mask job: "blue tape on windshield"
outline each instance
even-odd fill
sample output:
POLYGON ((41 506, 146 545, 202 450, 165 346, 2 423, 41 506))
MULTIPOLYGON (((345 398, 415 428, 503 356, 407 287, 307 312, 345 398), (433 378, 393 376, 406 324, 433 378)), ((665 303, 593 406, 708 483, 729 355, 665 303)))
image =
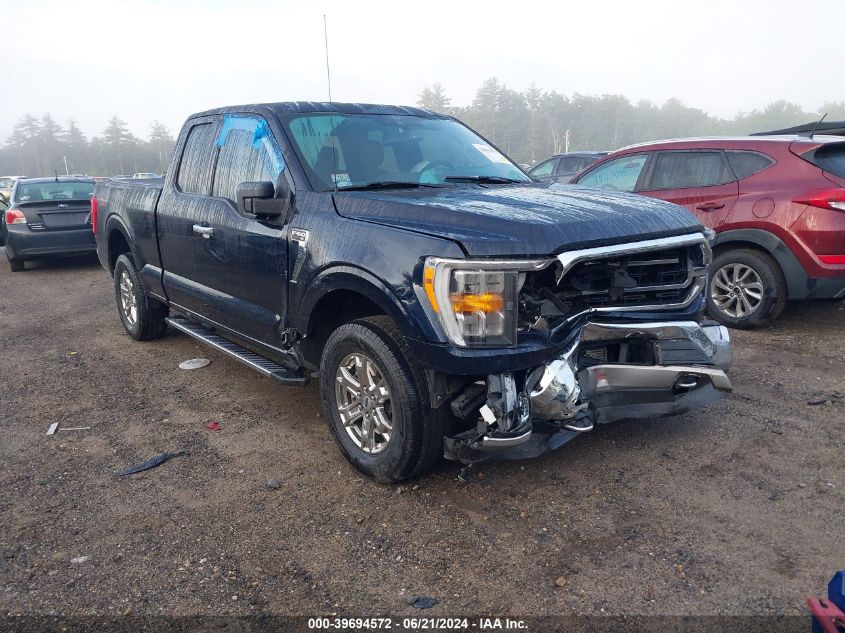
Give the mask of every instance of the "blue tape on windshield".
POLYGON ((273 139, 266 120, 253 117, 237 116, 225 116, 216 143, 217 147, 223 147, 230 130, 243 130, 253 133, 252 144, 257 149, 266 148, 275 161, 275 166, 280 173, 286 166, 279 149, 273 139))
POLYGON ((262 121, 258 122, 255 128, 253 138, 253 145, 256 147, 261 147, 263 144, 263 140, 268 137, 268 127, 266 121, 262 121))
POLYGON ((223 122, 217 141, 217 145, 222 147, 224 144, 229 131, 237 129, 249 131, 254 131, 259 124, 259 120, 254 118, 234 116, 225 116, 223 122))

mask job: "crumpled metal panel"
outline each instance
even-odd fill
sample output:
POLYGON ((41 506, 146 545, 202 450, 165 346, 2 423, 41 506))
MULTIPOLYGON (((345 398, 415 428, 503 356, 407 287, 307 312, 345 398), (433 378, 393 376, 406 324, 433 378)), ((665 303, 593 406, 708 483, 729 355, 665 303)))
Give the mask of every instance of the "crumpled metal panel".
POLYGON ((518 186, 472 186, 404 191, 342 192, 334 194, 338 213, 346 217, 383 224, 443 237, 459 242, 470 256, 523 256, 550 255, 566 250, 684 234, 703 229, 698 220, 683 207, 644 196, 615 192, 611 193, 572 185, 527 184, 518 186))

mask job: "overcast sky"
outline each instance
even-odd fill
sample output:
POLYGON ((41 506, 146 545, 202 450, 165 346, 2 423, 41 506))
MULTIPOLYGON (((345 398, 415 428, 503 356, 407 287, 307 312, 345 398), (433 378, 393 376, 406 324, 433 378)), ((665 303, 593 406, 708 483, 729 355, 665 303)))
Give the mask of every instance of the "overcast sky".
POLYGON ((845 57, 839 25, 845 23, 845 2, 838 0, 561 1, 405 2, 334 1, 102 0, 0 0, 4 96, 0 102, 0 142, 4 142, 16 121, 26 112, 76 120, 88 136, 99 134, 112 113, 124 118, 133 132, 145 137, 151 120, 165 121, 175 135, 187 114, 217 106, 253 102, 327 99, 322 14, 327 14, 333 99, 409 105, 424 86, 440 81, 455 105, 468 104, 482 80, 495 76, 512 88, 523 90, 533 82, 543 89, 591 94, 620 93, 634 101, 645 98, 660 103, 672 96, 723 118, 786 98, 814 112, 824 101, 845 99, 845 57))

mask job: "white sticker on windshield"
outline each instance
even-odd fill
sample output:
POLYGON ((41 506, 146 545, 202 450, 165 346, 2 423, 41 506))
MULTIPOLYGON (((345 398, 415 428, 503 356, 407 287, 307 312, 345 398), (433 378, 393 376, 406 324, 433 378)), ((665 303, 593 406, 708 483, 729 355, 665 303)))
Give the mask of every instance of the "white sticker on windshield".
POLYGON ((472 145, 487 158, 492 162, 497 163, 509 164, 509 161, 505 157, 492 147, 488 145, 479 143, 476 143, 472 145))
POLYGON ((335 184, 339 186, 342 186, 350 184, 351 180, 348 173, 337 173, 332 175, 332 178, 335 184))

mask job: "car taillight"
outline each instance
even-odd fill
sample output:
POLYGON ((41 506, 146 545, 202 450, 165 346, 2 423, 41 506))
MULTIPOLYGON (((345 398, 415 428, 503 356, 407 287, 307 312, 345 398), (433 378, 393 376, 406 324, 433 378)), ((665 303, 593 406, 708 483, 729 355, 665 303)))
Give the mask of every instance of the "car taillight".
POLYGON ((98 202, 96 196, 92 196, 90 201, 91 207, 91 213, 92 231, 96 236, 97 228, 98 202))
POLYGON ((5 221, 7 225, 20 224, 26 224, 27 222, 26 218, 22 211, 15 209, 8 209, 5 214, 5 221))
POLYGON ((830 209, 840 211, 845 211, 845 188, 831 188, 829 189, 814 189, 795 199, 794 202, 825 209, 830 209))

